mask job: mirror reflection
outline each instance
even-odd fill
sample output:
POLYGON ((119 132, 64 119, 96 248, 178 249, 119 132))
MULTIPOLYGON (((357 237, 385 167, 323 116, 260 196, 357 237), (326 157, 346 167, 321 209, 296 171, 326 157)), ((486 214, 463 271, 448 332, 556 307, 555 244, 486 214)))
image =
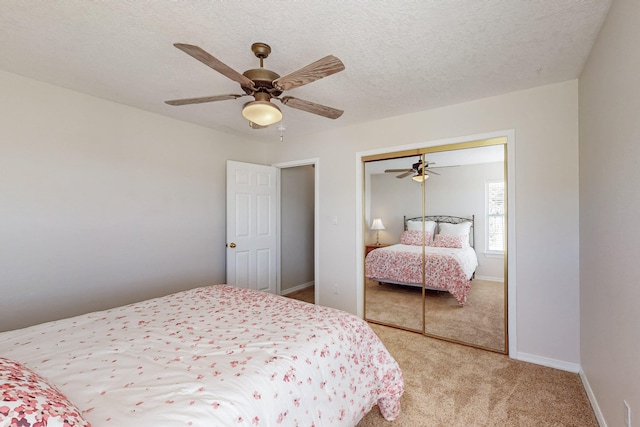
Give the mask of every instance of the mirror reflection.
POLYGON ((365 318, 371 321, 420 332, 428 335, 506 353, 505 324, 506 320, 505 247, 506 238, 505 145, 495 145, 426 153, 388 159, 365 162, 365 221, 367 228, 365 235, 365 318))

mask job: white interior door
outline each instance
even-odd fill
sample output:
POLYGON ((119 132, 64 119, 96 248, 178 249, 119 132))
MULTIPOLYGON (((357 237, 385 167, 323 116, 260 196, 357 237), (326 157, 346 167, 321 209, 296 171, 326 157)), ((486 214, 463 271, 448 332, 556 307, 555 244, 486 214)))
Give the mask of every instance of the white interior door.
POLYGON ((277 236, 276 223, 277 177, 275 167, 231 161, 227 161, 227 194, 226 239, 227 244, 226 259, 226 280, 228 284, 272 293, 276 293, 276 260, 277 236))

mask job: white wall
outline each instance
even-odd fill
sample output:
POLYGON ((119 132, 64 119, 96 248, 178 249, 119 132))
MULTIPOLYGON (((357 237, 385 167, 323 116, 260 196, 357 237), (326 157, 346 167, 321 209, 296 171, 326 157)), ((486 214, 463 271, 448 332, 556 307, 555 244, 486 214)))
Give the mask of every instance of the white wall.
POLYGON ((357 313, 356 271, 362 267, 356 264, 356 226, 355 177, 357 152, 395 146, 508 129, 515 129, 517 245, 517 333, 518 357, 534 356, 578 366, 579 358, 578 227, 577 80, 561 83, 428 111, 343 128, 302 138, 288 138, 286 143, 267 147, 268 161, 273 163, 313 157, 319 157, 323 167, 320 176, 320 254, 319 303, 357 313), (338 217, 338 225, 332 225, 332 216, 338 217), (339 294, 333 293, 334 285, 338 285, 339 294))
POLYGON ((517 321, 518 353, 579 364, 578 281, 577 80, 339 129, 302 138, 290 138, 283 144, 265 146, 257 144, 6 73, 0 73, 2 127, 0 131, 0 284, 3 294, 0 310, 0 329, 8 329, 124 303, 172 291, 224 280, 224 166, 227 159, 259 163, 275 163, 318 157, 323 166, 319 179, 320 214, 319 229, 319 303, 357 313, 356 262, 356 241, 355 152, 402 145, 514 128, 516 139, 517 231, 517 321))
POLYGON ((624 426, 624 399, 631 405, 633 426, 640 425, 640 316, 637 311, 640 300, 640 262, 640 228, 637 224, 640 210, 640 115, 640 86, 637 79, 640 74, 640 3, 636 0, 614 0, 580 80, 580 231, 581 359, 583 372, 607 426, 624 426))
POLYGON ((225 277, 225 163, 227 159, 264 163, 265 145, 241 140, 210 130, 0 71, 0 118, 0 277, 0 331, 114 306, 193 287, 224 282, 225 277))
POLYGON ((390 244, 398 243, 401 235, 404 230, 404 216, 411 217, 422 215, 422 188, 420 184, 412 181, 410 176, 401 180, 391 174, 372 174, 368 182, 369 186, 364 202, 370 213, 369 218, 367 218, 365 240, 366 243, 375 243, 377 231, 369 229, 374 218, 381 218, 386 230, 379 230, 379 239, 381 243, 390 244))

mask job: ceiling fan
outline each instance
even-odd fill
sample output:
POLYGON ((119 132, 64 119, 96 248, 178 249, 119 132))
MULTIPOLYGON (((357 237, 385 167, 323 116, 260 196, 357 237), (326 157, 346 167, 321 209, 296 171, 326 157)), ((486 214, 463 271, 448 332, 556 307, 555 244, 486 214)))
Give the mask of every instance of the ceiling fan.
POLYGON ((296 88, 344 70, 345 66, 336 56, 329 55, 304 67, 282 77, 276 73, 263 67, 263 61, 271 52, 270 46, 264 43, 252 43, 251 49, 260 62, 260 68, 248 70, 241 74, 228 66, 199 47, 194 45, 175 43, 174 46, 218 72, 240 84, 243 94, 229 94, 164 101, 170 105, 177 106, 235 99, 246 96, 253 96, 255 100, 244 104, 242 111, 243 116, 249 120, 250 127, 256 129, 263 128, 278 122, 282 119, 282 114, 279 108, 270 101, 274 99, 290 107, 332 119, 338 119, 344 111, 290 96, 279 97, 284 91, 296 88))
MULTIPOLYGON (((401 174, 395 177, 401 179, 413 175, 412 179, 419 182, 422 181, 423 172, 422 169, 422 159, 420 159, 415 163, 413 163, 411 169, 387 169, 383 172, 388 173, 396 173, 401 172, 401 174)), ((435 162, 430 162, 426 161, 424 170, 425 174, 425 179, 427 179, 429 175, 427 173, 438 175, 440 175, 432 170, 428 169, 431 165, 435 165, 435 162)))

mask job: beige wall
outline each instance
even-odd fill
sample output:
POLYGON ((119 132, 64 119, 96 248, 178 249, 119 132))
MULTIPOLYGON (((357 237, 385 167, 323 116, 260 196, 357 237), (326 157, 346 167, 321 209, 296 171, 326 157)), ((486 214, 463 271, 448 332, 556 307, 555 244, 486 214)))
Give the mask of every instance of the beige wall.
POLYGON ((302 138, 288 138, 284 144, 268 146, 268 162, 273 163, 315 157, 320 158, 320 182, 319 303, 356 313, 358 296, 356 275, 361 266, 356 265, 357 229, 361 225, 356 215, 356 153, 364 151, 417 143, 447 138, 511 129, 515 131, 515 167, 517 229, 516 233, 517 295, 517 352, 514 357, 574 367, 579 363, 578 219, 577 96, 578 86, 575 80, 457 105, 343 128, 302 138), (338 218, 337 225, 331 224, 334 216, 338 218), (339 293, 333 293, 337 284, 339 293))
POLYGON ((636 0, 614 0, 607 18, 580 79, 580 231, 581 359, 583 372, 607 426, 624 426, 624 399, 631 405, 633 426, 640 425, 640 316, 637 311, 640 300, 640 262, 640 228, 637 224, 640 210, 640 91, 638 80, 640 73, 640 3, 636 0))
POLYGON ((219 283, 225 281, 225 163, 227 159, 264 163, 265 145, 245 141, 206 129, 0 71, 0 118, 0 288, 0 331, 123 304, 196 286, 219 283))

